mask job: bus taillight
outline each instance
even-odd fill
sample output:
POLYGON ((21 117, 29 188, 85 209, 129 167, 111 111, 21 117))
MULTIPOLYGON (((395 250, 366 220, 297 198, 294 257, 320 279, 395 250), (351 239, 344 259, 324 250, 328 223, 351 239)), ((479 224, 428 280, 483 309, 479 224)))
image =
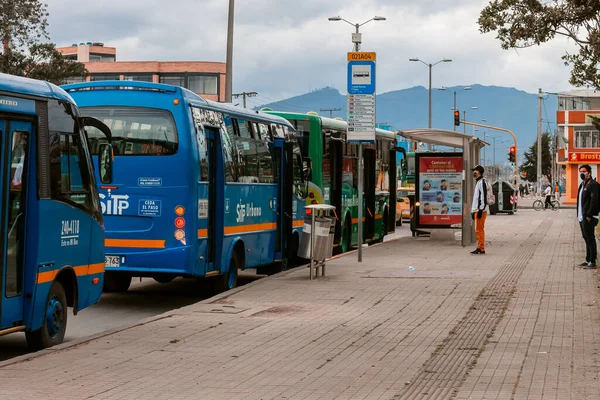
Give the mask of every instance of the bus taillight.
POLYGON ((179 229, 180 229, 184 228, 186 223, 184 218, 183 217, 179 217, 175 219, 175 227, 179 229))
POLYGON ((175 213, 177 216, 182 217, 183 216, 185 212, 185 208, 183 206, 179 205, 175 208, 175 213))
POLYGON ((183 230, 179 229, 175 231, 174 235, 175 239, 179 241, 183 241, 185 238, 185 233, 183 230))

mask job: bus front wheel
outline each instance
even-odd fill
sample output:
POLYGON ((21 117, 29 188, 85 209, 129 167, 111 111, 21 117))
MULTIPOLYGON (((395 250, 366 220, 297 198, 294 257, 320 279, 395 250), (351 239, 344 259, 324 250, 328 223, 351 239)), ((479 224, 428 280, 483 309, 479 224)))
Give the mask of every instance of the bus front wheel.
POLYGON ((104 282, 103 291, 106 292, 120 293, 125 292, 129 289, 131 282, 132 276, 126 273, 105 272, 104 277, 104 282))
POLYGON ((36 351, 62 343, 66 332, 68 310, 67 306, 66 295, 63 286, 58 281, 54 281, 51 286, 50 291, 47 298, 43 323, 40 329, 26 333, 26 338, 28 346, 32 351, 36 351))

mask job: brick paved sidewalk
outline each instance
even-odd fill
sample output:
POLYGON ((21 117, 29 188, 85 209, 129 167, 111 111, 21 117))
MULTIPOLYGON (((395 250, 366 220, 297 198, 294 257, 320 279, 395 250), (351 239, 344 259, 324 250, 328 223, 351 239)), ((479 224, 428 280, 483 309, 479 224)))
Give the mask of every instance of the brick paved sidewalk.
POLYGON ((0 398, 39 399, 446 399, 600 399, 599 368, 600 328, 596 272, 573 268, 584 246, 572 210, 539 212, 521 209, 515 216, 499 215, 488 218, 489 243, 486 256, 472 256, 458 243, 436 242, 423 238, 407 238, 365 249, 362 263, 356 263, 356 254, 350 254, 328 263, 328 277, 309 282, 306 268, 263 280, 229 296, 175 310, 154 321, 27 361, 0 367, 0 398))

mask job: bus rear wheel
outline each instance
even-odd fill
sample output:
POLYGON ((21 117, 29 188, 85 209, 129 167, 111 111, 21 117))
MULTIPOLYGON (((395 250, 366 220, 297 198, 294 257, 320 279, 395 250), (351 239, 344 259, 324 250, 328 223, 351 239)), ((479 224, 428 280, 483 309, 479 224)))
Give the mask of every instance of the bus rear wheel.
POLYGON ((234 252, 230 261, 230 265, 228 270, 226 274, 216 277, 214 286, 214 290, 215 294, 221 293, 236 287, 237 283, 238 275, 238 270, 240 267, 239 257, 237 252, 234 252))
POLYGON ((68 310, 66 296, 63 286, 58 281, 54 281, 51 286, 50 291, 47 298, 43 323, 40 329, 26 333, 26 338, 29 350, 36 351, 62 343, 65 335, 67 323, 68 310))
POLYGON ((126 273, 110 272, 105 272, 104 277, 104 282, 103 291, 106 292, 120 293, 125 292, 129 289, 131 282, 132 276, 126 273))

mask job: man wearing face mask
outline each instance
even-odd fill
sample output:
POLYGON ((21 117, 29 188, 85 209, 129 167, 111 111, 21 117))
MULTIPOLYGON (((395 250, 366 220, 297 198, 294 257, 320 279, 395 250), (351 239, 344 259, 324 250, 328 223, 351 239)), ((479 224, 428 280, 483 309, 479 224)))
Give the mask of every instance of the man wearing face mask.
POLYGON ((591 165, 582 165, 579 170, 582 182, 579 186, 578 193, 577 210, 578 220, 580 224, 582 235, 586 244, 586 261, 580 264, 585 269, 596 269, 597 247, 595 237, 595 228, 598 223, 600 186, 591 176, 591 165))
POLYGON ((472 206, 472 217, 475 221, 475 228, 478 246, 476 250, 472 251, 471 254, 485 254, 485 234, 484 227, 486 218, 489 211, 489 207, 487 203, 487 185, 483 177, 484 169, 481 165, 477 165, 473 170, 473 175, 476 180, 475 189, 472 206))

